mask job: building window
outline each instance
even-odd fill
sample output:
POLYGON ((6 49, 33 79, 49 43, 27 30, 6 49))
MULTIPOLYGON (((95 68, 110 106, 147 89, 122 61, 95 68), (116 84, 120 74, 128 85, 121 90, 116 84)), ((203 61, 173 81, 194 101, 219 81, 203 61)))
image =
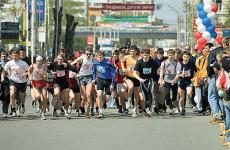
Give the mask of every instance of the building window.
POLYGON ((218 11, 221 11, 222 9, 222 4, 218 4, 220 3, 216 4, 218 5, 218 11))

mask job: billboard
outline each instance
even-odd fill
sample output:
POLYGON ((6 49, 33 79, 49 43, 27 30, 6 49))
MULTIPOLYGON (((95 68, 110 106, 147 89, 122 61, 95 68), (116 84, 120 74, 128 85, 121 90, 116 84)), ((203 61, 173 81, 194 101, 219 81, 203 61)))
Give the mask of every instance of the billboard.
MULTIPOLYGON (((44 21, 45 19, 45 1, 47 0, 36 0, 36 13, 40 21, 44 21)), ((32 0, 28 0, 29 12, 30 16, 29 14, 29 19, 31 15, 31 8, 32 0)))
POLYGON ((162 6, 161 4, 123 4, 113 3, 111 4, 107 3, 103 3, 102 6, 102 10, 111 10, 115 11, 126 10, 152 10, 150 11, 156 10, 160 10, 162 6))

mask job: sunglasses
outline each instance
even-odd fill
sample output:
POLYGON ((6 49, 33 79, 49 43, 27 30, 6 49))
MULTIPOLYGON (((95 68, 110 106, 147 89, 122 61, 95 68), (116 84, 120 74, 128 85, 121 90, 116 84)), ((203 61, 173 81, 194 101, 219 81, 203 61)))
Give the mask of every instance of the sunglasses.
POLYGON ((62 59, 57 59, 60 60, 64 60, 62 59))
POLYGON ((86 53, 87 56, 89 56, 93 53, 86 53))

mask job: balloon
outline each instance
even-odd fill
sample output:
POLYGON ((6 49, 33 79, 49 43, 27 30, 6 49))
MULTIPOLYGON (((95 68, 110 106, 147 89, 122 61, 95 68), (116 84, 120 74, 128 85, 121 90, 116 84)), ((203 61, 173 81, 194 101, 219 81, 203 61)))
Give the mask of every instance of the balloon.
POLYGON ((215 31, 211 33, 211 37, 215 39, 217 37, 217 33, 215 31))
POLYGON ((222 42, 223 37, 219 37, 221 36, 218 37, 215 39, 218 44, 221 44, 222 42))
POLYGON ((203 3, 206 4, 212 4, 212 0, 203 0, 203 3))
POLYGON ((211 23, 213 26, 216 26, 217 22, 214 18, 213 20, 212 18, 211 23))
POLYGON ((202 24, 202 20, 199 18, 197 18, 195 22, 197 26, 201 24, 202 24))
POLYGON ((207 17, 211 19, 217 18, 216 17, 216 13, 215 12, 211 12, 207 14, 207 17))
POLYGON ((213 4, 212 9, 212 11, 216 13, 218 10, 218 5, 217 4, 213 4))
POLYGON ((204 44, 198 44, 196 47, 197 51, 202 51, 206 43, 204 44))
POLYGON ((204 18, 202 21, 203 25, 206 25, 204 26, 209 27, 211 24, 211 20, 208 18, 204 18))
POLYGON ((199 12, 198 16, 202 19, 206 18, 207 17, 207 13, 204 11, 199 11, 199 12))
POLYGON ((195 37, 197 40, 201 38, 202 37, 202 33, 198 32, 196 32, 195 35, 195 37))
POLYGON ((212 10, 212 8, 211 4, 205 4, 204 6, 204 10, 206 13, 210 13, 212 10))
POLYGON ((205 30, 206 32, 206 27, 202 24, 200 24, 197 28, 198 32, 203 33, 205 30))
POLYGON ((211 35, 209 32, 206 31, 202 33, 202 37, 206 39, 210 39, 211 35))
POLYGON ((202 4, 201 2, 199 5, 198 3, 197 9, 198 11, 202 11, 204 6, 203 2, 202 4))
POLYGON ((198 43, 199 45, 206 44, 207 40, 204 38, 200 38, 199 40, 198 38, 198 43))
POLYGON ((215 44, 215 40, 216 39, 212 38, 207 42, 215 44))
POLYGON ((215 31, 215 27, 211 25, 212 26, 210 26, 206 29, 210 34, 215 31))

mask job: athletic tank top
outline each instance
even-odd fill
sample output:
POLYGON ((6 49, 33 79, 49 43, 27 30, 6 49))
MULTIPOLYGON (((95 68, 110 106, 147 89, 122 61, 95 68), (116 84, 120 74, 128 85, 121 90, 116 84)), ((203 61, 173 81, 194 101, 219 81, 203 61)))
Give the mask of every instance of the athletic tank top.
POLYGON ((132 56, 128 56, 128 58, 126 60, 126 68, 128 71, 127 72, 127 76, 134 78, 133 74, 134 70, 137 60, 132 58, 132 56))
POLYGON ((83 58, 80 70, 78 74, 78 76, 83 76, 92 75, 93 71, 93 60, 91 59, 87 59, 83 57, 83 58))
POLYGON ((43 79, 45 67, 44 63, 40 69, 38 69, 36 64, 32 64, 32 80, 38 81, 43 79))

